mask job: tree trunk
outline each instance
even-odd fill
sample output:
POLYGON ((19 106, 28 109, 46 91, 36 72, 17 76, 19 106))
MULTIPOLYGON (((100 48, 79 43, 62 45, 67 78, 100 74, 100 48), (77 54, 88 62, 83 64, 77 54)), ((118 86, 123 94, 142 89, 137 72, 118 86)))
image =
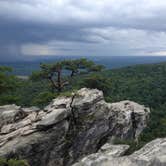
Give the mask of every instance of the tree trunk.
POLYGON ((52 85, 52 91, 55 89, 57 89, 57 86, 53 79, 54 78, 49 78, 50 81, 52 85))
POLYGON ((75 72, 73 71, 72 71, 70 76, 73 77, 75 72))
POLYGON ((58 74, 57 78, 58 92, 61 92, 62 91, 62 87, 61 76, 61 70, 58 70, 57 74, 58 74))

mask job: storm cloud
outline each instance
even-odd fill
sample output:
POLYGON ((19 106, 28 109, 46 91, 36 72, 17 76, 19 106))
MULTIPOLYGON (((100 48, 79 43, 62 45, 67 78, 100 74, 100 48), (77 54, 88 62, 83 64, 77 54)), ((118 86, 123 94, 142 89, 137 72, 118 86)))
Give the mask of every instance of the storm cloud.
POLYGON ((166 5, 166 1, 160 0, 134 0, 90 0, 28 0, 0 0, 0 54, 1 60, 8 59, 19 58, 23 59, 33 55, 38 56, 51 55, 49 56, 60 55, 92 55, 99 56, 106 55, 110 56, 115 55, 165 55, 166 51, 166 5))

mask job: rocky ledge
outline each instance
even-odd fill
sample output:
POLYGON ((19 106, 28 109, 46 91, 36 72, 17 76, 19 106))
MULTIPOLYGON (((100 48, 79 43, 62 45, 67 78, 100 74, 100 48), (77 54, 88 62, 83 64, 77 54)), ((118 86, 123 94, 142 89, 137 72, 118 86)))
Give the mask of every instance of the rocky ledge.
MULTIPOLYGON (((111 104, 104 101, 103 93, 96 89, 91 89, 84 88, 69 96, 71 97, 60 97, 53 100, 45 109, 41 110, 35 107, 28 108, 24 108, 14 105, 0 106, 0 156, 10 158, 27 159, 32 166, 65 166, 71 165, 89 154, 100 156, 105 160, 113 159, 124 154, 124 151, 129 147, 126 145, 120 146, 113 145, 111 144, 113 139, 136 139, 146 126, 147 119, 149 115, 150 109, 131 101, 123 101, 111 104)), ((87 158, 82 160, 76 165, 94 165, 87 162, 87 158)), ((139 156, 136 151, 132 158, 139 156)), ((96 157, 98 161, 100 158, 96 157)), ((120 158, 119 160, 124 160, 120 158)))
POLYGON ((98 152, 87 156, 82 159, 82 160, 72 166, 166 166, 166 138, 162 138, 164 139, 157 139, 149 143, 139 150, 128 156, 123 156, 129 147, 128 145, 117 145, 105 144, 98 152))

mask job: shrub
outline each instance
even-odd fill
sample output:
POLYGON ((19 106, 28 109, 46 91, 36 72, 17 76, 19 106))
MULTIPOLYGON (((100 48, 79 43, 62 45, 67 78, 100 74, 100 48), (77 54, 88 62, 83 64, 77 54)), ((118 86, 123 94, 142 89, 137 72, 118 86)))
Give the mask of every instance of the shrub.
POLYGON ((7 161, 6 159, 0 158, 0 166, 30 166, 27 161, 23 160, 21 160, 11 159, 7 161))
POLYGON ((55 93, 49 92, 41 92, 40 94, 33 99, 32 104, 32 105, 36 105, 37 106, 42 107, 48 104, 51 100, 57 96, 55 93))

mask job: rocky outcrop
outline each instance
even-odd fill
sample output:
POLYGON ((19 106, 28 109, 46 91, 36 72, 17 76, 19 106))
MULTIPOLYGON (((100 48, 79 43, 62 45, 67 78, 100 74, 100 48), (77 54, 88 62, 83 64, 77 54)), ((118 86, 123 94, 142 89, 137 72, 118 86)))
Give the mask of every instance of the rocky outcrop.
POLYGON ((125 152, 127 147, 125 148, 126 145, 112 145, 116 147, 114 147, 106 149, 105 150, 103 153, 101 150, 97 153, 92 154, 84 158, 79 162, 73 165, 74 166, 108 166, 106 165, 111 166, 165 166, 166 164, 166 138, 162 138, 164 139, 157 139, 149 143, 139 150, 135 152, 131 155, 127 156, 123 156, 124 152, 125 152), (115 150, 116 148, 117 150, 115 151, 119 152, 118 155, 113 155, 115 150))
POLYGON ((99 149, 101 150, 97 153, 105 155, 109 151, 110 156, 121 156, 128 147, 128 146, 119 146, 111 145, 112 140, 116 138, 125 139, 136 139, 145 127, 149 113, 149 108, 147 108, 134 102, 129 101, 125 101, 109 104, 104 101, 103 93, 96 89, 91 90, 86 88, 84 88, 71 95, 71 97, 60 97, 53 100, 45 109, 41 110, 35 107, 27 108, 23 108, 13 105, 0 107, 0 156, 11 158, 16 158, 27 159, 32 166, 55 166, 70 165, 89 154, 96 153, 99 149))
MULTIPOLYGON (((129 149, 129 145, 113 145, 109 143, 106 143, 106 144, 102 146, 100 150, 96 153, 89 155, 85 157, 77 163, 72 166, 103 166, 101 165, 105 166, 109 165, 110 166, 109 162, 108 161, 112 159, 115 159, 115 162, 117 158, 125 154, 125 152, 129 149)), ((122 166, 120 165, 112 165, 115 166, 122 166)), ((113 164, 112 162, 111 164, 113 164)))

